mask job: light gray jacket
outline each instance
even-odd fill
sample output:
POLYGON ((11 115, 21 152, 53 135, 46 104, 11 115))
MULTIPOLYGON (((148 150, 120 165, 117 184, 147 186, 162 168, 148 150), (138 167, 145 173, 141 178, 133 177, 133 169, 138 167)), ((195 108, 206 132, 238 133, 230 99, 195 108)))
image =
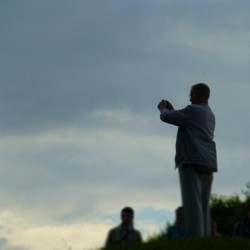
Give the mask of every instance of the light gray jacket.
POLYGON ((178 130, 176 144, 176 154, 175 159, 176 167, 182 166, 183 164, 187 164, 196 165, 200 168, 201 172, 217 172, 217 164, 216 145, 213 140, 214 136, 215 124, 215 117, 208 104, 209 103, 202 103, 200 104, 195 104, 189 105, 185 108, 180 110, 171 110, 167 109, 163 110, 160 116, 162 121, 179 127, 178 130))

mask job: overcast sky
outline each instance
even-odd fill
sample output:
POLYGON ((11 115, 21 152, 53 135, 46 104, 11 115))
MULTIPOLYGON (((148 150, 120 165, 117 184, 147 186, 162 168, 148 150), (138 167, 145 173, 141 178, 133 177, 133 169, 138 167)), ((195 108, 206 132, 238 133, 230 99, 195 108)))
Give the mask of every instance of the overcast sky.
POLYGON ((189 104, 188 94, 192 85, 198 82, 206 82, 211 88, 210 105, 216 115, 217 125, 215 135, 218 153, 219 172, 214 177, 213 193, 228 195, 241 192, 249 181, 250 143, 249 129, 250 125, 249 105, 250 79, 250 2, 241 0, 178 0, 42 0, 0 0, 0 82, 1 86, 0 97, 0 247, 4 250, 63 250, 68 245, 75 249, 88 249, 102 246, 108 230, 119 223, 119 214, 122 207, 129 205, 135 209, 135 225, 143 234, 144 239, 165 227, 166 222, 174 220, 174 209, 181 204, 179 186, 178 173, 174 168, 175 140, 177 128, 160 122, 157 103, 164 98, 172 102, 177 110, 189 104))

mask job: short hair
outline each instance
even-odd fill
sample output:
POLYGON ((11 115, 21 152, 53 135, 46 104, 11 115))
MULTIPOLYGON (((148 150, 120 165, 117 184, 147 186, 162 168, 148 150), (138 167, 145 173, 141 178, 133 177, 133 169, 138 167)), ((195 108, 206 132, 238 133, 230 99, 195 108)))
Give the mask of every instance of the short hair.
POLYGON ((125 213, 131 214, 133 217, 134 213, 134 210, 130 207, 124 207, 121 211, 121 215, 125 213))
POLYGON ((203 83, 198 83, 192 86, 192 90, 196 92, 203 98, 209 99, 210 95, 210 89, 207 84, 203 83))
POLYGON ((184 208, 183 210, 183 206, 178 206, 180 207, 177 207, 175 211, 176 213, 181 212, 183 212, 184 208))

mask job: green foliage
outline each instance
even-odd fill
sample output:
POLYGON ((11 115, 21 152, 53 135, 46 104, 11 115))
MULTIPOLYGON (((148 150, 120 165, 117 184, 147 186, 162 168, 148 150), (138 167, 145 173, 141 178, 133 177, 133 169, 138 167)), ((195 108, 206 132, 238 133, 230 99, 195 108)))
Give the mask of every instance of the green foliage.
POLYGON ((242 192, 245 197, 245 200, 248 204, 250 201, 250 183, 249 181, 246 185, 246 190, 242 190, 242 192))
POLYGON ((248 182, 246 186, 246 190, 241 190, 244 195, 244 199, 242 200, 239 196, 238 194, 233 194, 235 195, 228 196, 213 194, 211 198, 210 204, 211 208, 212 219, 217 222, 218 231, 222 234, 225 235, 233 235, 234 229, 235 224, 243 219, 245 215, 244 213, 246 204, 250 201, 250 182, 248 182))
POLYGON ((219 232, 224 235, 232 235, 234 230, 234 227, 235 223, 242 219, 243 210, 244 204, 244 202, 240 200, 239 196, 236 194, 228 197, 224 196, 219 196, 215 194, 213 194, 211 200, 211 208, 212 220, 217 222, 218 232, 219 232))
MULTIPOLYGON (((117 246, 110 248, 102 248, 102 250, 162 250, 166 249, 171 250, 220 250, 222 249, 233 250, 237 249, 246 250, 250 249, 250 240, 248 239, 233 236, 234 226, 236 222, 240 221, 244 218, 245 214, 245 207, 247 203, 250 203, 250 182, 248 182, 246 186, 246 190, 242 190, 243 196, 244 194, 244 199, 241 199, 239 195, 236 194, 229 196, 213 194, 210 202, 212 217, 213 221, 216 221, 219 233, 223 235, 222 237, 194 238, 189 238, 178 240, 167 240, 163 231, 159 235, 155 235, 149 238, 145 243, 141 244, 137 244, 126 246, 117 246)), ((168 221, 167 228, 171 225, 168 221)))

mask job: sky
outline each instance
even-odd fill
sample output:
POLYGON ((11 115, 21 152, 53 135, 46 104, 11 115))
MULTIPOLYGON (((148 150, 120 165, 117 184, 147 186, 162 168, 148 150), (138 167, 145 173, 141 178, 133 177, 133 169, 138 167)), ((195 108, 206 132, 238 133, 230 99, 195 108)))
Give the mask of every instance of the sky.
POLYGON ((144 240, 165 229, 166 223, 174 221, 174 209, 181 204, 178 175, 174 167, 175 143, 177 128, 160 122, 157 105, 161 99, 168 99, 177 110, 189 105, 188 94, 192 85, 199 82, 206 82, 212 91, 209 103, 216 117, 215 139, 217 146, 219 172, 215 174, 212 192, 221 195, 240 194, 249 181, 250 141, 249 131, 250 123, 249 107, 250 103, 249 67, 250 63, 250 2, 241 0, 125 0, 42 0, 1 0, 0 5, 0 164, 0 245, 2 250, 33 250, 94 249, 103 246, 108 230, 120 223, 119 212, 125 206, 132 206, 135 211, 135 227, 142 232, 144 240))

